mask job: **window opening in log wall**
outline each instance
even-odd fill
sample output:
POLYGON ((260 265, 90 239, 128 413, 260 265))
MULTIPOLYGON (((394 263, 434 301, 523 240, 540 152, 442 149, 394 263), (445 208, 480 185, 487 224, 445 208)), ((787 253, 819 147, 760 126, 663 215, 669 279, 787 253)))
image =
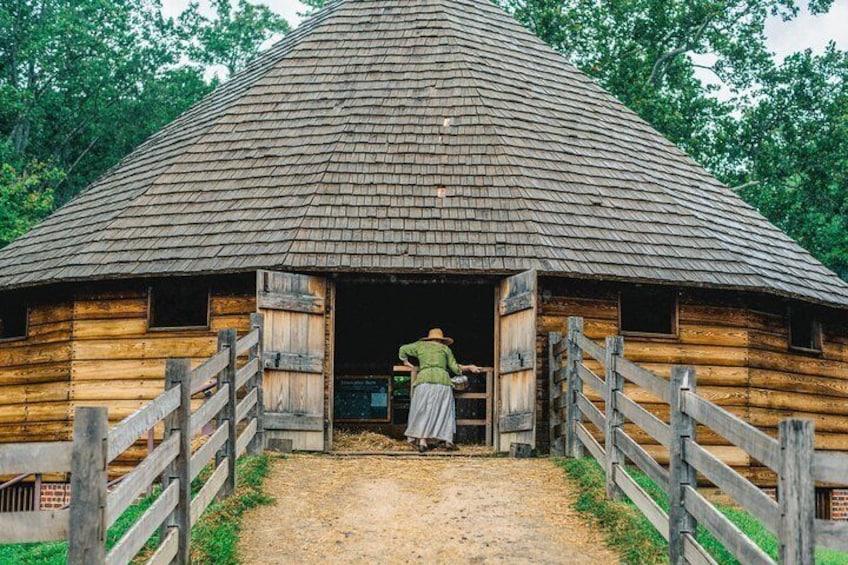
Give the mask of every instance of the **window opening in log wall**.
POLYGON ((149 328, 158 330, 173 329, 205 329, 209 328, 210 302, 210 287, 204 281, 174 279, 154 282, 149 289, 149 328))
POLYGON ((23 339, 27 338, 28 320, 28 306, 25 300, 21 296, 16 293, 7 293, 0 296, 0 341, 23 339))
POLYGON ((620 330, 623 335, 641 335, 650 336, 673 337, 677 336, 677 293, 674 289, 662 288, 637 287, 620 290, 620 330))
POLYGON ((821 352, 822 343, 821 334, 821 326, 820 322, 811 310, 802 306, 794 306, 789 308, 789 322, 790 348, 802 351, 819 353, 817 352, 821 352))

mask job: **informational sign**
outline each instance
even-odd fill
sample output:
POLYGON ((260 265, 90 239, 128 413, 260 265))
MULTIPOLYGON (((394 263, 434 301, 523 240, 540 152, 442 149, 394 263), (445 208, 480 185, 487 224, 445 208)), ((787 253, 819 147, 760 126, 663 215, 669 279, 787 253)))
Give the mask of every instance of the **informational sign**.
POLYGON ((336 380, 334 388, 334 418, 339 421, 360 421, 383 422, 389 421, 390 408, 389 404, 390 378, 381 376, 363 378, 359 377, 341 377, 336 380))

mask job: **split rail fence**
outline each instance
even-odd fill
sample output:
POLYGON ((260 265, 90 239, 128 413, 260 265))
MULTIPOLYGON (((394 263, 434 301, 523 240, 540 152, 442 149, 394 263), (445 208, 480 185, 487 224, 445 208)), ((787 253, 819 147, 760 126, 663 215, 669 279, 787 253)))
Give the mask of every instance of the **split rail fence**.
POLYGON ((72 441, 0 445, 0 475, 26 475, 71 472, 71 501, 69 507, 57 510, 0 513, 0 544, 68 540, 68 563, 123 565, 132 562, 158 529, 160 543, 145 562, 151 565, 189 562, 191 528, 214 499, 229 496, 236 486, 236 458, 245 453, 260 454, 264 446, 264 414, 262 392, 262 314, 251 315, 251 332, 237 340, 235 329, 218 332, 218 352, 192 370, 188 359, 167 359, 165 392, 109 429, 106 407, 81 407, 76 409, 72 441), (129 473, 125 475, 109 490, 108 465, 161 422, 163 426, 163 440, 129 473), (155 500, 113 546, 106 552, 106 532, 110 526, 158 481, 162 488, 155 500), (195 495, 191 496, 191 484, 211 462, 213 469, 195 495), (202 443, 192 441, 211 425, 215 426, 202 443), (192 401, 192 397, 202 393, 203 401, 192 401))
POLYGON ((695 369, 683 366, 673 366, 670 381, 624 358, 622 337, 608 337, 603 347, 583 335, 583 319, 574 317, 568 319, 568 334, 549 333, 550 400, 552 453, 581 458, 585 448, 605 470, 607 497, 617 500, 626 495, 669 543, 669 563, 712 564, 716 562, 696 540, 696 526, 700 523, 743 564, 770 564, 775 562, 697 490, 697 474, 701 474, 756 518, 779 540, 779 563, 812 565, 816 546, 848 551, 848 523, 815 519, 815 483, 848 484, 848 454, 814 451, 814 422, 790 418, 779 423, 779 438, 771 437, 718 406, 697 395, 695 369), (709 428, 778 474, 778 502, 773 499, 698 443, 695 432, 698 425, 709 428), (624 394, 625 380, 670 406, 669 424, 663 421, 624 394), (631 422, 669 451, 669 465, 663 466, 625 431, 625 421, 631 422), (666 513, 637 483, 626 467, 628 461, 650 477, 667 494, 670 512, 666 513), (584 362, 584 355, 595 360, 604 368, 604 376, 593 373, 584 362), (603 399, 603 412, 585 393, 587 386, 603 399), (598 442, 585 424, 590 423, 603 434, 603 442, 598 442))

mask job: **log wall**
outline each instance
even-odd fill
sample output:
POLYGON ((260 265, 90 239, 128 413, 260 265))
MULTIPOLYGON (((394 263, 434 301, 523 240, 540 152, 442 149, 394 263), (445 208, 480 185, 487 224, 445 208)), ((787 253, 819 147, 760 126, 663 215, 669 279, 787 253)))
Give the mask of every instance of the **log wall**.
MULTIPOLYGON (((816 423, 816 448, 848 450, 848 329, 836 312, 822 311, 823 333, 822 355, 790 351, 786 305, 778 301, 736 293, 687 290, 678 293, 678 337, 650 338, 624 335, 626 357, 667 378, 674 364, 688 364, 696 367, 698 393, 776 437, 778 421, 793 416, 813 419, 816 423)), ((546 279, 541 282, 537 348, 542 367, 538 375, 537 408, 539 432, 545 433, 547 418, 547 333, 553 331, 565 332, 568 316, 583 316, 586 336, 599 341, 618 332, 618 286, 602 284, 588 285, 573 281, 546 279)), ((699 428, 699 442, 760 485, 774 484, 774 476, 744 453, 710 431, 699 428)), ((667 421, 667 406, 654 401, 646 392, 629 389, 627 394, 667 421)), ((628 425, 628 430, 662 461, 668 456, 661 447, 651 445, 647 437, 628 425)), ((601 370, 597 364, 587 363, 595 371, 601 370)))
MULTIPOLYGON (((37 300, 30 310, 27 340, 0 343, 0 442, 38 441, 70 438, 73 411, 78 406, 108 406, 111 425, 118 422, 163 391, 166 359, 172 357, 190 357, 195 365, 216 351, 217 330, 234 327, 240 334, 250 331, 249 314, 256 311, 255 290, 252 277, 218 277, 211 281, 210 324, 209 329, 152 330, 148 328, 148 291, 145 282, 129 281, 76 287, 67 297, 59 301, 37 300)), ((130 460, 118 460, 116 469, 132 463, 133 456, 144 457, 146 448, 140 446, 127 452, 130 460)))

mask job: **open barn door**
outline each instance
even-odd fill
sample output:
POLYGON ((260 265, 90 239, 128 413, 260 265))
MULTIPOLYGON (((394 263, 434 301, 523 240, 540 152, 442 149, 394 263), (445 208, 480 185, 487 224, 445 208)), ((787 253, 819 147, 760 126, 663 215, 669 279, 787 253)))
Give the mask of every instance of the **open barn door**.
POLYGON ((327 281, 320 277, 259 270, 257 284, 257 303, 259 310, 265 317, 264 340, 264 359, 265 373, 263 386, 266 415, 266 428, 269 441, 276 439, 292 440, 292 449, 300 450, 321 451, 325 449, 325 374, 327 281))
POLYGON ((528 444, 535 447, 536 343, 537 276, 535 271, 527 271, 502 280, 499 286, 497 309, 498 360, 497 375, 497 404, 498 408, 497 431, 497 444, 499 451, 508 451, 512 442, 528 444))

